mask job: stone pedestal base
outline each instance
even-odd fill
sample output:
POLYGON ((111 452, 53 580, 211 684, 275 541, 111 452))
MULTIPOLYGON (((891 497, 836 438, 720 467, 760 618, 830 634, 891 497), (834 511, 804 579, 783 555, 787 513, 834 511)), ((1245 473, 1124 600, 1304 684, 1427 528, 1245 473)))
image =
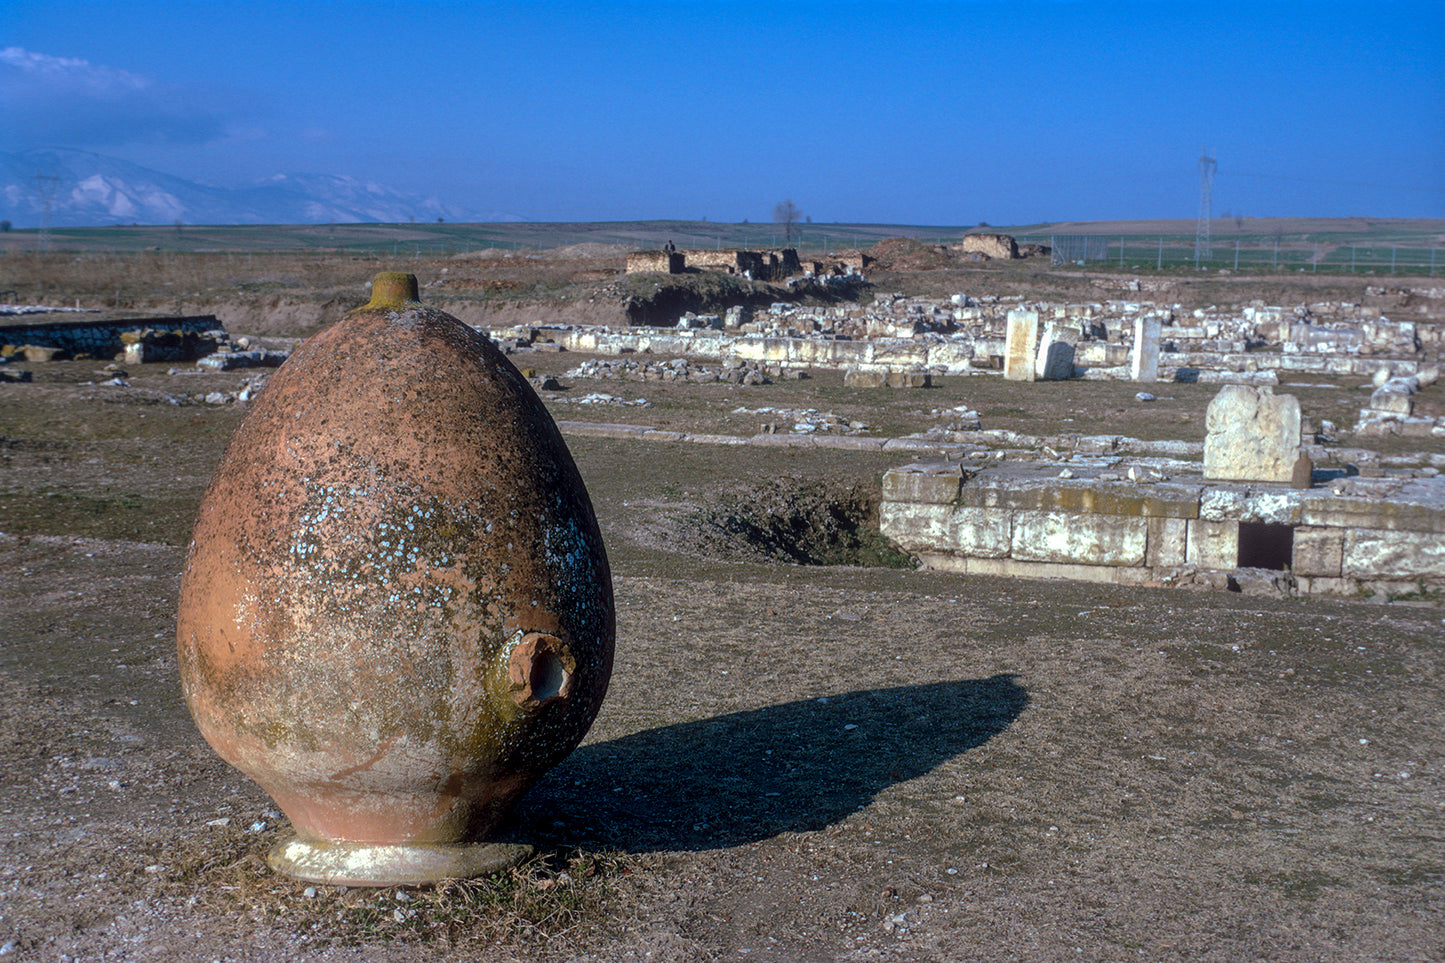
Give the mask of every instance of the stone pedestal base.
POLYGON ((515 865, 532 854, 532 847, 524 844, 500 843, 389 845, 351 844, 308 840, 292 837, 275 844, 267 855, 267 863, 275 870, 303 880, 331 885, 363 886, 423 885, 446 879, 474 878, 515 865))

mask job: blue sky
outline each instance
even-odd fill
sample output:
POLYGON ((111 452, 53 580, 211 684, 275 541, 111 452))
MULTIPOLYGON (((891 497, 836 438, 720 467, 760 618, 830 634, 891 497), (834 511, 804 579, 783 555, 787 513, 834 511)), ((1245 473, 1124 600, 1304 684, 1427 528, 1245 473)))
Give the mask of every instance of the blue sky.
POLYGON ((816 222, 960 224, 1196 216, 1201 146, 1218 159, 1213 211, 1256 216, 1445 217, 1445 3, 980 3, 976 2, 585 2, 563 3, 97 2, 5 0, 0 11, 0 151, 62 146, 94 151, 195 180, 231 187, 283 171, 346 174, 482 212, 512 212, 533 220, 767 219, 785 196, 816 222))

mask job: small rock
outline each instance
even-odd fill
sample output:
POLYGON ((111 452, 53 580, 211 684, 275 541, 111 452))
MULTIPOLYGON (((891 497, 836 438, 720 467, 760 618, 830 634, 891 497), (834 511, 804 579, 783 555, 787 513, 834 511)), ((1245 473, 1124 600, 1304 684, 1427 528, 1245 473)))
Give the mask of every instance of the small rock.
POLYGON ((303 895, 307 898, 315 898, 317 894, 317 891, 315 887, 308 886, 303 891, 303 895))
POLYGON ((1151 402, 1156 400, 1156 396, 1148 392, 1141 392, 1136 393, 1136 400, 1143 402, 1151 402))

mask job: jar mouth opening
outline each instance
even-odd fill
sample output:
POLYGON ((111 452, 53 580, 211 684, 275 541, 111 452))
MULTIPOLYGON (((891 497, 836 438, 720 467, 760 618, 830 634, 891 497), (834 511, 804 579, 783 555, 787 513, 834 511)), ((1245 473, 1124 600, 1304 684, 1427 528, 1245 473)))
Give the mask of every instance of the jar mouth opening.
POLYGON ((374 276, 371 286, 371 299, 367 307, 378 307, 397 306, 408 303, 419 302, 419 288, 416 276, 412 273, 400 272, 380 272, 374 276))

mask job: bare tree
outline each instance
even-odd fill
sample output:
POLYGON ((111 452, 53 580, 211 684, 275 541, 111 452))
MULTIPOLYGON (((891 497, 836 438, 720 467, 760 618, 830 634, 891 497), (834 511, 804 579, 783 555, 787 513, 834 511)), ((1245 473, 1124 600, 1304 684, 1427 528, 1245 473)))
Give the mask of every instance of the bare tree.
POLYGON ((773 208, 773 221, 784 226, 786 239, 790 244, 793 237, 795 226, 802 217, 802 212, 791 199, 785 199, 773 208))

